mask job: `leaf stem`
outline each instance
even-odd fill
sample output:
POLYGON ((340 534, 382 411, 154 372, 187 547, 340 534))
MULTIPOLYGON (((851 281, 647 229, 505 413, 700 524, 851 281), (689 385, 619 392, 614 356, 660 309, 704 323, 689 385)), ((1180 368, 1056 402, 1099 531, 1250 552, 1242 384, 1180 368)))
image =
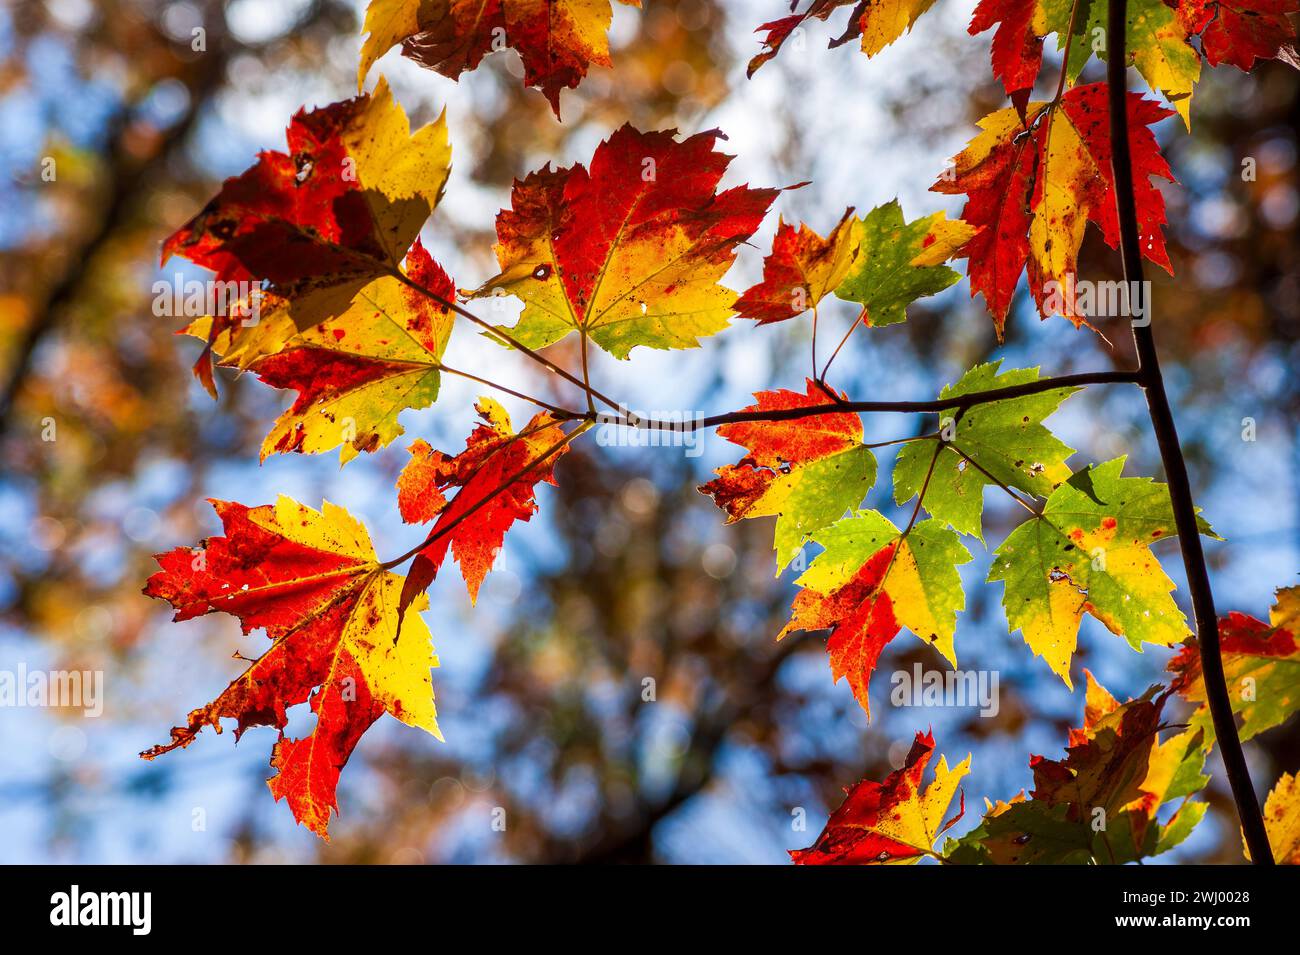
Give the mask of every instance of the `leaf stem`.
POLYGON ((1075 35, 1077 24, 1077 19, 1081 5, 1081 0, 1073 0, 1068 28, 1063 50, 1061 70, 1055 95, 1052 102, 1059 103, 1063 95, 1067 79, 1069 68, 1071 48, 1075 35))
POLYGON ((392 268, 390 274, 403 284, 476 324, 500 341, 519 351, 561 377, 584 390, 590 400, 593 396, 612 408, 619 408, 618 404, 574 375, 516 339, 507 331, 493 325, 454 301, 434 292, 412 279, 398 268, 392 268))
POLYGON ((438 368, 442 372, 467 379, 536 405, 552 412, 559 417, 566 419, 578 419, 583 417, 583 413, 561 407, 541 399, 516 390, 483 377, 439 363, 438 368))
POLYGON ((867 307, 863 307, 837 345, 821 370, 820 374, 816 376, 818 381, 824 383, 827 374, 831 365, 858 326, 862 323, 867 314, 867 307))
POLYGON ((968 463, 1009 495, 1014 500, 1036 517, 1042 517, 1042 512, 1037 508, 1022 498, 1005 483, 990 472, 955 444, 948 442, 948 446, 968 463))
POLYGON ((815 303, 812 309, 813 316, 812 321, 811 354, 812 377, 819 382, 823 379, 818 374, 817 347, 818 315, 818 309, 815 303))
MULTIPOLYGON (((900 542, 908 536, 918 520, 924 498, 934 473, 940 453, 945 443, 941 441, 936 443, 934 453, 921 488, 917 496, 917 500, 907 525, 900 534, 900 542)), ((891 558, 891 566, 893 562, 891 558)))
POLYGON ((937 441, 934 452, 909 520, 894 543, 892 552, 888 563, 879 580, 868 596, 872 597, 883 591, 885 584, 894 565, 903 543, 908 537, 918 520, 922 505, 937 464, 938 458, 945 443, 937 441))
MULTIPOLYGON (((1144 326, 1133 323, 1132 330, 1139 363, 1139 383, 1144 390, 1169 489, 1176 529, 1184 562, 1199 641, 1206 695, 1226 772, 1251 858, 1256 865, 1270 865, 1274 862, 1262 816, 1238 734, 1223 666, 1215 607, 1186 465, 1164 383, 1146 303, 1144 326)), ((1127 115, 1128 107, 1126 53, 1127 0, 1108 0, 1107 76, 1114 187, 1120 231, 1123 272, 1131 298, 1144 290, 1142 255, 1135 200, 1127 115)))
POLYGON ((928 433, 930 434, 915 435, 872 443, 866 443, 860 446, 869 449, 874 449, 915 442, 938 437, 938 432, 928 433))
POLYGON ((586 391, 588 414, 594 414, 595 408, 592 389, 590 385, 589 364, 588 356, 589 342, 585 325, 579 328, 581 339, 580 351, 581 357, 581 367, 583 386, 586 391))

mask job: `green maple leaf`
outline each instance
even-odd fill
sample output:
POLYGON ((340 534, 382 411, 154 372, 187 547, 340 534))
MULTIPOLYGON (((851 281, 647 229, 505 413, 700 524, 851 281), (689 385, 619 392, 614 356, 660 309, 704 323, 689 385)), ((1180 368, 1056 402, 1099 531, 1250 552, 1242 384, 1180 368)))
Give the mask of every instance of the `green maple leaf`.
POLYGON ((857 700, 868 713, 868 686, 882 650, 905 627, 940 652, 951 665, 956 666, 953 642, 957 612, 965 607, 958 565, 973 559, 956 534, 937 520, 921 521, 903 533, 878 511, 861 511, 815 534, 814 540, 825 548, 796 582, 804 588, 793 602, 791 618, 779 638, 794 630, 833 630, 826 647, 835 680, 846 675, 857 700))
MULTIPOLYGON (((1187 30, 1177 11, 1161 0, 1129 0, 1127 17, 1126 46, 1128 63, 1135 66, 1150 88, 1164 94, 1190 129, 1190 106, 1193 88, 1200 75, 1200 54, 1189 44, 1187 30)), ((1078 0, 1080 8, 1075 19, 1075 29, 1069 52, 1068 79, 1073 85, 1094 53, 1104 61, 1107 57, 1106 41, 1108 20, 1108 6, 1103 0, 1078 0)), ((1069 30, 1073 0, 1044 0, 1043 8, 1049 32, 1058 33, 1058 49, 1064 49, 1069 30)))
MULTIPOLYGON (((1018 526, 997 549, 988 580, 1005 582, 1003 602, 1011 629, 1020 629, 1028 645, 1070 686, 1070 664, 1083 614, 1089 613, 1140 652, 1144 643, 1170 647, 1190 636, 1185 617, 1171 597, 1174 586, 1149 548, 1156 541, 1175 536, 1174 519, 1167 486, 1145 478, 1121 477, 1125 459, 1120 457, 1075 475, 1052 493, 1041 514, 1018 526)), ((1202 532, 1214 536, 1207 523, 1198 519, 1202 532)))
POLYGON ((816 461, 803 467, 777 519, 774 538, 778 571, 790 563, 811 534, 829 525, 860 504, 875 482, 877 470, 876 458, 869 448, 862 446, 816 461))
MULTIPOLYGON (((895 501, 902 505, 925 490, 923 507, 934 517, 946 521, 956 530, 982 539, 981 521, 984 487, 1000 484, 1045 498, 1071 474, 1065 462, 1073 452, 1041 423, 1079 388, 1063 388, 1023 397, 992 402, 969 409, 959 416, 955 410, 941 412, 941 437, 907 443, 899 454, 894 471, 895 501), (936 458, 935 442, 945 438, 936 458), (932 459, 935 466, 926 487, 932 459)), ((1012 369, 999 374, 1000 361, 977 366, 966 373, 958 383, 941 391, 940 399, 1038 381, 1038 369, 1012 369)))
POLYGON ((905 321, 907 306, 920 298, 936 294, 960 281, 960 274, 944 264, 970 239, 976 230, 961 220, 948 220, 943 211, 906 223, 899 203, 895 200, 876 208, 853 224, 853 241, 859 249, 858 258, 835 291, 836 297, 863 305, 865 323, 872 326, 885 326, 905 321))

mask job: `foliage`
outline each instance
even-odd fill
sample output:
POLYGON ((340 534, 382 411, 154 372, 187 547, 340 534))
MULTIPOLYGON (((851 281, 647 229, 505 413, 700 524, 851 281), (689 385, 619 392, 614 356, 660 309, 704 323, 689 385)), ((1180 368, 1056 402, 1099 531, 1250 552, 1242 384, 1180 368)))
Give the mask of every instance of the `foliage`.
POLYGON ((361 736, 385 712, 439 737, 429 672, 437 663, 424 623, 409 624, 399 640, 397 602, 404 580, 379 563, 365 528, 344 510, 326 501, 319 512, 283 496, 275 504, 252 508, 229 502, 213 501, 227 536, 208 539, 200 549, 180 548, 159 558, 160 572, 151 577, 145 592, 173 604, 178 621, 216 611, 238 616, 245 633, 263 628, 273 644, 212 702, 190 714, 186 725, 172 729, 171 740, 142 754, 148 759, 191 744, 206 724, 221 732, 221 718, 237 720, 236 738, 253 725, 269 725, 284 729, 289 707, 309 700, 318 722, 305 739, 279 739, 271 760, 278 773, 267 782, 277 800, 285 797, 297 820, 325 838, 339 775, 361 736))
MULTIPOLYGON (((1229 613, 1220 623, 1220 643, 1233 711, 1243 717, 1239 732, 1243 739, 1249 739, 1266 730, 1283 723, 1300 707, 1300 650, 1297 646, 1297 634, 1300 630, 1300 587, 1280 588, 1268 623, 1238 612, 1229 613)), ((1201 664, 1199 643, 1189 642, 1169 664, 1174 689, 1187 700, 1200 705, 1191 718, 1191 725, 1203 732, 1207 747, 1215 740, 1215 728, 1210 716, 1201 664)))
MULTIPOLYGON (((1160 738, 1165 705, 1174 694, 1204 702, 1195 644, 1152 546, 1178 533, 1170 488, 1145 477, 1123 476, 1124 458, 1071 468, 1071 450, 1043 423, 1089 376, 1041 378, 1037 370, 979 364, 932 402, 858 402, 831 386, 816 353, 817 305, 832 294, 862 308, 843 336, 906 321, 909 306, 960 281, 948 260, 967 258, 971 293, 983 295, 999 338, 1022 273, 1043 319, 1059 313, 1077 327, 1092 327, 1078 292, 1078 253, 1089 221, 1112 249, 1131 225, 1146 258, 1172 271, 1163 233, 1166 205, 1151 178, 1175 179, 1150 126, 1173 114, 1155 99, 1124 93, 1131 182, 1116 183, 1107 83, 1075 84, 1092 51, 1082 40, 1103 18, 1099 2, 982 2, 970 31, 995 30, 992 64, 1012 103, 979 121, 980 132, 931 188, 968 197, 959 221, 934 213, 908 222, 896 200, 855 218, 851 207, 827 236, 780 223, 759 284, 738 295, 720 283, 782 190, 720 185, 731 158, 718 150, 719 130, 688 135, 621 126, 596 146, 587 164, 536 170, 518 181, 496 221, 498 275, 462 293, 417 240, 448 182, 451 151, 445 118, 413 132, 382 76, 373 91, 292 118, 285 153, 265 152, 162 246, 227 280, 259 282, 264 319, 252 327, 230 309, 188 326, 208 346, 195 371, 215 395, 210 355, 299 396, 268 434, 262 455, 340 450, 342 461, 381 450, 402 433, 399 413, 435 403, 442 374, 458 374, 542 408, 520 431, 497 402, 485 396, 464 451, 450 456, 418 438, 396 487, 403 520, 433 525, 411 552, 380 561, 362 525, 335 505, 215 503, 226 535, 163 555, 145 593, 171 603, 179 620, 223 610, 272 639, 271 648, 146 758, 189 745, 205 725, 276 726, 270 787, 312 831, 326 838, 340 772, 367 729, 385 712, 438 736, 429 670, 437 663, 419 610, 449 553, 474 599, 515 521, 530 519, 563 454, 595 425, 664 430, 672 423, 640 419, 589 384, 589 343, 625 360, 638 348, 692 349, 740 316, 768 326, 812 312, 813 356, 805 389, 760 391, 754 405, 707 420, 748 453, 703 486, 731 521, 773 516, 778 573, 812 540, 822 550, 803 571, 785 635, 825 629, 833 680, 845 676, 863 710, 880 651, 905 627, 956 667, 956 615, 966 604, 959 566, 972 559, 962 535, 984 543, 983 491, 998 488, 1031 514, 992 550, 1008 623, 1068 686, 1079 623, 1089 613, 1132 646, 1185 644, 1172 685, 1121 704, 1087 675, 1085 719, 1061 761, 1032 757, 1033 793, 992 804, 975 831, 934 849, 965 809, 944 821, 970 757, 951 770, 941 756, 931 785, 921 788, 935 741, 919 733, 905 764, 881 783, 859 782, 800 862, 1131 862, 1163 852, 1185 839, 1206 810, 1193 796, 1214 735, 1202 709, 1188 731, 1160 738), (575 409, 446 365, 442 355, 458 318, 533 361, 582 395, 575 409), (937 429, 895 438, 894 500, 914 507, 902 528, 863 505, 878 475, 859 415, 874 411, 935 413, 937 429), (1056 97, 1029 103, 1046 36, 1055 33, 1065 54, 1056 97), (466 306, 504 293, 525 306, 515 326, 492 324, 466 306), (288 708, 306 701, 317 718, 304 739, 285 738, 288 708), (581 367, 572 371, 540 352, 576 334, 581 367), (1126 224, 1116 192, 1133 191, 1136 209, 1126 224)), ((522 55, 526 85, 539 87, 559 114, 559 89, 576 87, 590 64, 607 65, 608 4, 435 4, 374 0, 368 11, 359 82, 389 47, 452 77, 478 65, 498 30, 522 55)), ((1259 58, 1294 59, 1288 4, 1168 3, 1142 0, 1131 7, 1128 48, 1139 73, 1187 122, 1201 55, 1186 40, 1199 34, 1206 61, 1249 67, 1259 58)), ((1223 626, 1232 670, 1280 678, 1294 651, 1294 594, 1284 592, 1270 626, 1234 614, 1223 626)), ((845 33, 870 57, 911 30, 930 1, 857 5, 845 33)), ((825 19, 843 3, 817 0, 804 12, 771 23, 755 71, 808 19, 825 19)), ((1268 814, 1278 845, 1294 849, 1293 782, 1283 781, 1268 814)), ((1246 736, 1288 719, 1296 704, 1285 690, 1246 715, 1246 736)))
POLYGON ((866 779, 849 789, 844 803, 834 812, 813 847, 791 852, 795 864, 912 864, 933 853, 931 848, 940 835, 959 821, 964 813, 964 797, 958 811, 945 822, 944 818, 960 781, 969 772, 970 756, 955 768, 949 769, 945 757, 941 756, 931 783, 922 791, 921 782, 935 746, 932 734, 918 733, 902 768, 891 774, 882 785, 866 779))

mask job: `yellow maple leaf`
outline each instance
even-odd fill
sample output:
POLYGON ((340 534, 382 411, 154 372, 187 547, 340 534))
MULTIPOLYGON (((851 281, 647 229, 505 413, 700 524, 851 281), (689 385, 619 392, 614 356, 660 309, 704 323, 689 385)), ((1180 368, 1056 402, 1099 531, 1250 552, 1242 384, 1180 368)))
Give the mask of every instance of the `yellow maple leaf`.
MULTIPOLYGON (((1275 861, 1280 864, 1300 865, 1300 776, 1284 773, 1266 798, 1263 811, 1266 830, 1275 861)), ((1250 860, 1251 856, 1243 838, 1243 847, 1246 858, 1250 860)))
POLYGON ((872 57, 910 30, 918 18, 934 4, 935 0, 879 0, 865 5, 859 23, 861 31, 861 48, 868 57, 872 57))

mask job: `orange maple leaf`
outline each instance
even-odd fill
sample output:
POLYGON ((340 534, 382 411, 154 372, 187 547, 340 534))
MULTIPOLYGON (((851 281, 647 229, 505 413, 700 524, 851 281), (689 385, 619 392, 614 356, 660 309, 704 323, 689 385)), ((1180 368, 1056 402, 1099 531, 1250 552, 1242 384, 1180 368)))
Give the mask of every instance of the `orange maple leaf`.
POLYGON ((424 440, 417 440, 408 448, 412 456, 397 481, 399 505, 404 521, 421 524, 437 518, 428 538, 413 560, 401 598, 402 611, 434 578, 450 550, 459 564, 472 601, 476 599, 480 586, 493 565, 508 530, 516 520, 528 521, 536 511, 535 487, 539 482, 554 484, 553 467, 568 448, 568 438, 551 413, 539 412, 521 432, 514 433, 507 411, 490 398, 481 398, 476 407, 483 420, 468 437, 465 450, 453 457, 431 448, 424 440), (452 488, 459 489, 449 503, 444 492, 452 488))

